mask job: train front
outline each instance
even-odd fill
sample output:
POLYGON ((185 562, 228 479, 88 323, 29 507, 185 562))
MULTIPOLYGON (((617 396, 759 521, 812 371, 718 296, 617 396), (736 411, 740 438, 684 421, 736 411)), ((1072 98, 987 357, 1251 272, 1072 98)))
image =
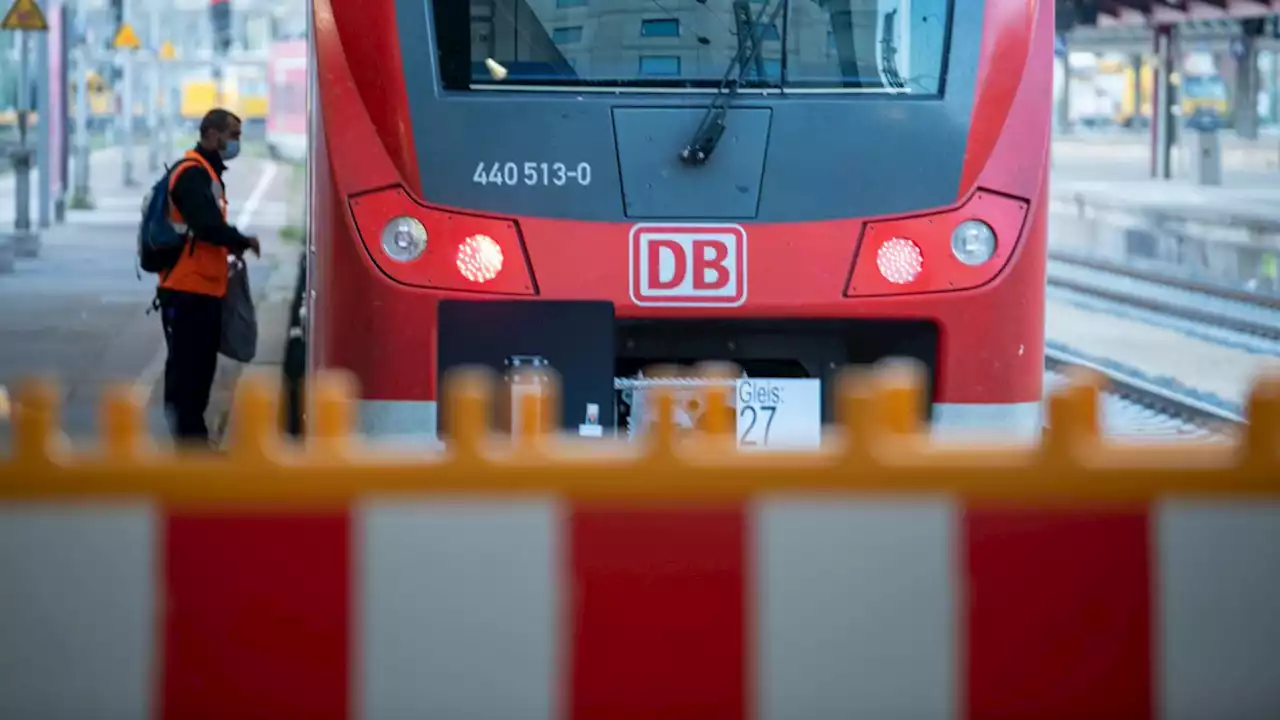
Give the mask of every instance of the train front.
POLYGON ((1046 180, 1052 76, 1053 8, 1049 0, 426 0, 344 4, 315 0, 311 169, 311 366, 350 368, 362 382, 362 427, 373 436, 436 436, 438 379, 452 366, 481 362, 511 376, 529 367, 551 366, 562 376, 566 426, 590 436, 637 430, 650 365, 733 360, 747 376, 734 381, 740 440, 743 445, 810 446, 833 408, 825 390, 840 367, 908 356, 927 366, 932 426, 1031 435, 1039 430, 1043 369, 1046 180))

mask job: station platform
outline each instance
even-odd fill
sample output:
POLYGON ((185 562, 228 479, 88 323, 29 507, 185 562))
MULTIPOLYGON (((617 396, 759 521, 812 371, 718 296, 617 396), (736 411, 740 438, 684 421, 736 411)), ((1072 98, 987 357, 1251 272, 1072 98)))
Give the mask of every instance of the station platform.
MULTIPOLYGON (((1087 176, 1105 170, 1109 177, 1120 179, 1140 179, 1148 176, 1152 148, 1151 137, 1145 132, 1117 131, 1087 132, 1054 135, 1052 160, 1055 173, 1080 173, 1087 176)), ((1229 130, 1223 130, 1219 135, 1225 184, 1229 186, 1239 182, 1246 184, 1257 182, 1260 176, 1280 172, 1280 132, 1268 130, 1254 140, 1243 139, 1229 130)), ((1188 152, 1195 131, 1183 129, 1175 138, 1172 166, 1174 176, 1186 176, 1190 167, 1188 152)))
MULTIPOLYGON (((96 210, 69 212, 66 222, 41 231, 42 247, 38 258, 18 261, 13 273, 0 275, 0 385, 10 386, 22 377, 35 374, 57 377, 63 386, 63 427, 71 439, 96 437, 101 393, 111 383, 129 382, 151 397, 148 427, 156 438, 168 437, 157 386, 163 372, 164 344, 158 315, 146 312, 154 296, 155 278, 144 273, 139 279, 136 264, 136 235, 142 198, 149 186, 144 150, 139 150, 136 171, 147 187, 121 188, 120 150, 95 152, 91 177, 96 210)), ((232 220, 245 231, 260 236, 264 256, 248 259, 251 285, 258 300, 260 361, 277 360, 282 346, 301 244, 283 239, 280 232, 287 223, 287 207, 301 183, 291 183, 288 167, 247 154, 231 166, 226 176, 232 220)), ((0 184, 0 203, 11 201, 0 215, 0 223, 12 224, 12 193, 0 184)), ((219 370, 219 386, 227 386, 240 369, 228 360, 219 370)), ((212 404, 211 421, 226 410, 226 392, 221 392, 212 404)), ((8 451, 10 427, 0 418, 0 455, 8 451)))
MULTIPOLYGON (((1172 380, 1238 412, 1253 378, 1280 363, 1275 343, 1199 323, 1182 321, 1054 286, 1057 275, 1087 272, 1067 262, 1076 258, 1193 282, 1231 292, 1258 292, 1280 301, 1280 285, 1272 275, 1280 252, 1280 167, 1271 161, 1280 157, 1280 137, 1267 136, 1249 143, 1224 132, 1223 185, 1197 186, 1182 172, 1169 181, 1148 178, 1149 138, 1137 133, 1085 134, 1054 138, 1049 213, 1049 290, 1046 296, 1046 340, 1160 382, 1172 380)), ((1089 270, 1100 276, 1093 280, 1104 285, 1117 279, 1089 270)))
MULTIPOLYGON (((1102 135, 1094 137, 1055 138, 1050 185, 1050 212, 1056 234, 1056 248, 1124 264, 1134 264, 1196 280, 1242 288, 1258 281, 1252 270, 1271 261, 1266 258, 1280 252, 1280 168, 1247 167, 1224 159, 1221 185, 1203 185, 1192 182, 1183 171, 1167 181, 1149 178, 1146 144, 1138 147, 1140 138, 1118 139, 1102 135), (1115 148, 1137 147, 1141 156, 1129 157, 1115 148)), ((1267 136, 1251 144, 1259 154, 1269 148, 1280 157, 1280 138, 1267 136)))
POLYGON ((1109 134, 1055 136, 1052 147, 1051 199, 1059 211, 1143 214, 1161 214, 1198 222, 1258 226, 1280 233, 1280 137, 1265 136, 1250 142, 1224 132, 1223 137, 1221 184, 1201 186, 1192 180, 1187 146, 1178 145, 1173 153, 1172 178, 1168 180, 1150 178, 1151 140, 1138 133, 1109 134))
POLYGON ((1056 201, 1082 202, 1105 208, 1179 210, 1200 213, 1216 208, 1226 214, 1241 214, 1259 218, 1280 219, 1280 136, 1266 136, 1248 142, 1225 132, 1221 139, 1223 150, 1221 184, 1214 187, 1193 183, 1185 148, 1181 144, 1174 149, 1171 180, 1162 180, 1150 178, 1151 143, 1148 137, 1137 133, 1108 134, 1098 133, 1054 136, 1051 151, 1051 197, 1056 201))

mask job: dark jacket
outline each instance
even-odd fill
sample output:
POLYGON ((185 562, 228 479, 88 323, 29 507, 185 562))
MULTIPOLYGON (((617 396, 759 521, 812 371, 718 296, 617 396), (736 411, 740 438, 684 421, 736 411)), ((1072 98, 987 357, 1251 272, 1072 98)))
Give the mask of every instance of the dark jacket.
MULTIPOLYGON (((223 218, 222 211, 210 185, 207 171, 197 163, 189 162, 181 170, 174 184, 171 198, 174 205, 195 237, 203 241, 226 248, 233 253, 241 253, 249 247, 245 236, 223 218)), ((216 172, 225 192, 226 185, 223 177, 226 166, 218 153, 198 146, 194 150, 203 157, 216 172)))

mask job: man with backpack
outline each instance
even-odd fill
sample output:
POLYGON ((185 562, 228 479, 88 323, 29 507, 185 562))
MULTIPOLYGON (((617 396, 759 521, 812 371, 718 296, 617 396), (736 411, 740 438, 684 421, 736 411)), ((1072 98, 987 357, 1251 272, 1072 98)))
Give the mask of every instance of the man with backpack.
POLYGON ((227 222, 228 207, 223 180, 227 162, 238 156, 242 120, 225 109, 212 109, 201 121, 199 142, 158 181, 145 202, 143 226, 138 239, 141 269, 158 275, 156 307, 160 309, 168 353, 164 374, 164 401, 175 440, 208 445, 209 433, 205 417, 216 372, 222 332, 223 300, 227 293, 229 268, 228 255, 242 256, 246 249, 260 255, 260 245, 256 236, 246 236, 227 222))

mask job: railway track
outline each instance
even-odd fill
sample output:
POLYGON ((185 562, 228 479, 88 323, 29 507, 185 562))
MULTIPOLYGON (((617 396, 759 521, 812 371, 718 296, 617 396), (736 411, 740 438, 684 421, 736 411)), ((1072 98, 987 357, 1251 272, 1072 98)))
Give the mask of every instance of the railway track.
MULTIPOLYGON (((1083 301, 1102 309, 1138 315, 1141 319, 1189 331, 1198 337, 1255 352, 1280 356, 1280 298, 1225 288, 1066 253, 1050 253, 1047 282, 1050 290, 1070 299, 1083 301)), ((1061 370, 1069 364, 1088 367, 1107 377, 1110 383, 1105 414, 1108 434, 1145 436, 1162 435, 1211 437, 1228 435, 1245 421, 1237 413, 1173 387, 1108 366, 1059 347, 1047 347, 1046 352, 1046 387, 1063 380, 1061 370)))
POLYGON ((1105 366, 1061 348, 1047 347, 1045 351, 1046 369, 1046 390, 1065 382, 1064 370, 1072 365, 1098 372, 1108 380, 1108 386, 1103 397, 1103 428, 1106 435, 1124 437, 1141 437, 1166 436, 1180 439, 1195 438, 1213 439, 1231 436, 1245 421, 1242 416, 1177 390, 1125 372, 1116 368, 1105 366))
POLYGON ((1050 253, 1047 280, 1049 288, 1061 290, 1113 304, 1193 323, 1220 334, 1224 331, 1256 344, 1261 341, 1260 350, 1280 353, 1280 299, 1159 274, 1072 254, 1050 253))

